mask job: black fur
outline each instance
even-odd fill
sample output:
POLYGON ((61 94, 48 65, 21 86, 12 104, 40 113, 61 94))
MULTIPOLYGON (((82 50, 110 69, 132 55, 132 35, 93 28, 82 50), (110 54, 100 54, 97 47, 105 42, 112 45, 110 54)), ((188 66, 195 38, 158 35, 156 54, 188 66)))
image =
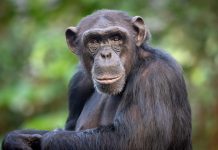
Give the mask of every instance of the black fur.
MULTIPOLYGON (((92 64, 88 56, 84 56, 80 54, 81 64, 77 72, 71 80, 69 88, 69 114, 66 125, 65 130, 45 132, 40 140, 41 149, 50 150, 56 149, 69 150, 142 150, 192 150, 191 135, 191 112, 188 100, 185 82, 184 81, 181 68, 173 58, 161 50, 155 49, 147 45, 146 40, 140 47, 136 47, 133 50, 132 60, 127 65, 130 70, 127 75, 125 85, 122 91, 118 94, 114 95, 98 93, 94 87, 90 73, 91 69, 87 65, 88 63, 92 64), (98 124, 92 128, 79 128, 80 122, 90 118, 83 118, 83 111, 88 107, 91 111, 96 109, 91 107, 88 103, 93 100, 103 101, 107 104, 107 101, 114 101, 116 107, 112 108, 114 113, 112 122, 107 124, 98 124)), ((83 30, 90 28, 91 21, 93 24, 98 16, 107 15, 112 23, 115 19, 117 24, 125 27, 134 35, 135 33, 130 24, 130 17, 120 12, 106 10, 98 12, 82 21, 79 26, 79 33, 83 30), (115 18, 111 17, 108 13, 116 14, 115 18), (119 21, 117 18, 121 18, 119 21)), ((14 135, 12 132, 7 135, 3 144, 3 150, 14 149, 12 140, 19 138, 18 134, 14 135)), ((82 35, 79 34, 77 44, 82 35)), ((22 145, 25 143, 19 143, 22 145)))

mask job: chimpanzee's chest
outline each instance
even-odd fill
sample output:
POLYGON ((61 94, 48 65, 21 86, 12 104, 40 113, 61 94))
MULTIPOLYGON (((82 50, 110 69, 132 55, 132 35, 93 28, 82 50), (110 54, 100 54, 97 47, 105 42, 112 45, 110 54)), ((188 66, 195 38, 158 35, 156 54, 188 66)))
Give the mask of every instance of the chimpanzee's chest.
POLYGON ((120 96, 111 96, 104 94, 100 94, 96 92, 93 93, 93 94, 87 101, 77 121, 75 130, 77 131, 87 129, 93 128, 97 127, 101 125, 107 125, 112 124, 119 104, 121 99, 120 96))

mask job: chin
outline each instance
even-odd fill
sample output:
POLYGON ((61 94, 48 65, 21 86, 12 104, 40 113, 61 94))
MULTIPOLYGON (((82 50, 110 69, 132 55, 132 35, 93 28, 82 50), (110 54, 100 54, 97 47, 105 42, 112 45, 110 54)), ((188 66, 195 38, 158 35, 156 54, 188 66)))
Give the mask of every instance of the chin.
POLYGON ((122 76, 120 79, 112 83, 107 82, 109 83, 104 82, 106 83, 101 83, 95 80, 94 79, 94 83, 96 90, 100 93, 102 93, 112 95, 116 95, 122 92, 125 84, 125 76, 122 76))

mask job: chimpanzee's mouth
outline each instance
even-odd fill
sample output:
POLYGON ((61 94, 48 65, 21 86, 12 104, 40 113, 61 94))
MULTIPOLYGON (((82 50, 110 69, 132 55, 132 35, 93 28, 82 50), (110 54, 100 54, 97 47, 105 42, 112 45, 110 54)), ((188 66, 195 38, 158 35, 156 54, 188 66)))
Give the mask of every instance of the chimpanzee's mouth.
POLYGON ((120 76, 116 76, 112 77, 108 76, 100 77, 96 77, 95 79, 98 83, 103 84, 111 84, 119 80, 122 76, 121 74, 120 76))

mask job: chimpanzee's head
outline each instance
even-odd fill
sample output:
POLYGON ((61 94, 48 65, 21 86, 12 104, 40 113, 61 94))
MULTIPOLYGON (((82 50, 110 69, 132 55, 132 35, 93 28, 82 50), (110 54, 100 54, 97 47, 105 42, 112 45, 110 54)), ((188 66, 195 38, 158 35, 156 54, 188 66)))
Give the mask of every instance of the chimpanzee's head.
POLYGON ((124 13, 120 11, 106 10, 100 10, 86 17, 81 21, 77 27, 71 27, 67 28, 66 33, 66 37, 67 43, 71 50, 80 57, 81 62, 88 73, 91 76, 96 89, 100 92, 114 95, 122 91, 126 81, 126 79, 132 68, 137 58, 137 50, 142 44, 148 40, 150 34, 144 23, 143 19, 139 16, 131 17, 124 13))

